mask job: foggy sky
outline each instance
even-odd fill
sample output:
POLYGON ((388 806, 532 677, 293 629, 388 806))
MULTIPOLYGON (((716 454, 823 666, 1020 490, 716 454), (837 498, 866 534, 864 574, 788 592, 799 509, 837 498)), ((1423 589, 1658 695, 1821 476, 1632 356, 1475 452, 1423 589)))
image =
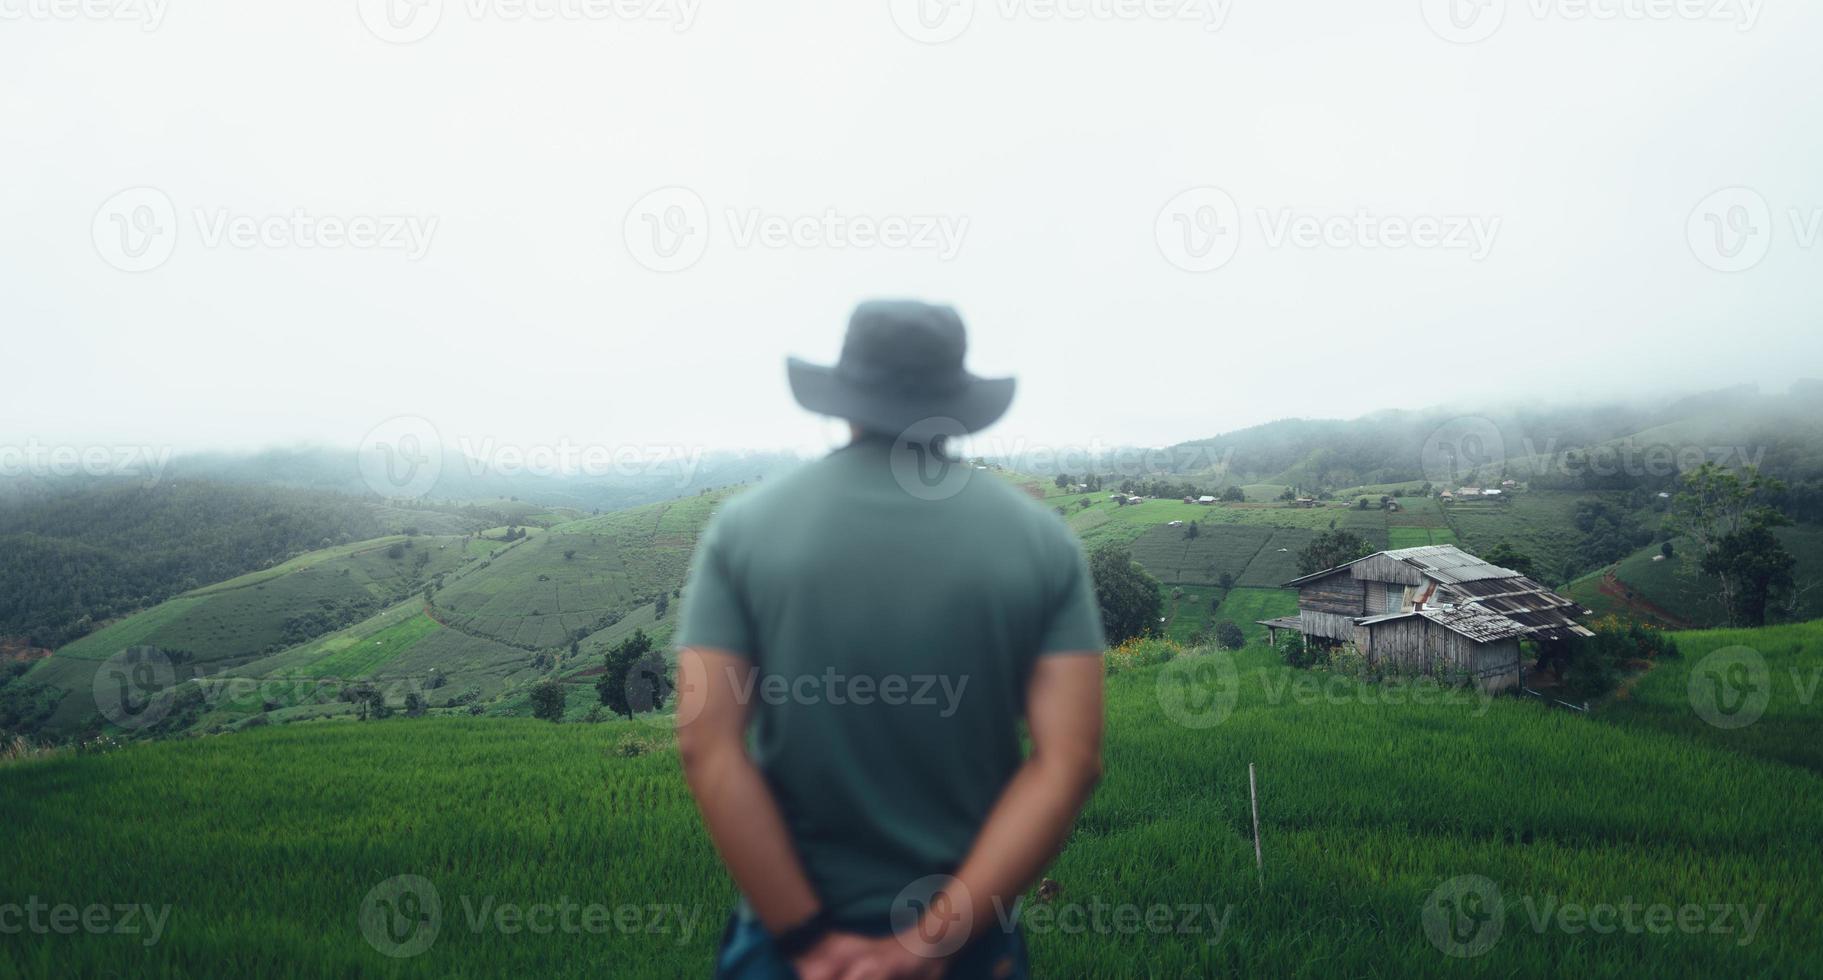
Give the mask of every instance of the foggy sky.
POLYGON ((994 443, 1167 444, 1286 416, 1352 416, 1383 407, 1639 394, 1758 381, 1774 389, 1823 365, 1817 302, 1823 291, 1823 71, 1815 52, 1823 6, 1777 0, 1505 0, 1360 3, 941 0, 757 4, 707 0, 431 0, 276 4, 197 0, 0 0, 0 318, 7 368, 0 390, 0 443, 153 441, 186 448, 353 441, 397 415, 429 418, 446 439, 803 448, 826 444, 831 429, 790 402, 783 356, 833 360, 849 308, 865 296, 912 296, 955 303, 971 327, 976 371, 1019 376, 1021 390, 994 443))

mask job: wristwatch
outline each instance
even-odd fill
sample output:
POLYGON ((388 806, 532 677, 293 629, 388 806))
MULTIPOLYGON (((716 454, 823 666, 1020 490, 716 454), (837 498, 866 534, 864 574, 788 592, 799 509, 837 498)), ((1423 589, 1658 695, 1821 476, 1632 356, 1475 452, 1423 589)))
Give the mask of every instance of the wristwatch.
POLYGON ((832 924, 827 907, 821 908, 807 919, 783 933, 773 937, 773 944, 778 953, 787 960, 795 959, 810 949, 831 930, 832 924))

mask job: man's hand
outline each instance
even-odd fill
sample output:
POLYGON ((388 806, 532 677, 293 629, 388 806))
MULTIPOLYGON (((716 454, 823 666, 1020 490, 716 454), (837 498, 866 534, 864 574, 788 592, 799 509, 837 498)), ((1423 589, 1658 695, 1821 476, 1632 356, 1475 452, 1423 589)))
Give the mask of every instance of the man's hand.
POLYGON ((792 963, 800 980, 841 980, 853 976, 870 976, 875 974, 858 973, 851 972, 862 962, 875 954, 875 941, 854 933, 830 932, 792 963))
POLYGON ((872 939, 849 933, 832 933, 792 964, 802 980, 939 980, 944 974, 947 960, 918 953, 916 941, 895 936, 872 939))

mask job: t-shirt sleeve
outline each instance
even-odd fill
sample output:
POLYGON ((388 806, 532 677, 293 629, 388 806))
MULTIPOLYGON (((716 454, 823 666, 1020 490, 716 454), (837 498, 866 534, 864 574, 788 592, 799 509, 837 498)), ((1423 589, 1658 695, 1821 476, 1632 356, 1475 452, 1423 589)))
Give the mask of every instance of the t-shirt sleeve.
POLYGON ((1101 651, 1105 642, 1099 607, 1094 589, 1092 576, 1080 547, 1072 539, 1069 549, 1069 572, 1057 592, 1039 650, 1040 654, 1101 651))
POLYGON ((706 530, 695 553, 682 600, 682 609, 674 643, 679 647, 713 648, 751 658, 755 657, 756 647, 752 622, 738 582, 729 568, 724 540, 724 522, 717 518, 706 530))

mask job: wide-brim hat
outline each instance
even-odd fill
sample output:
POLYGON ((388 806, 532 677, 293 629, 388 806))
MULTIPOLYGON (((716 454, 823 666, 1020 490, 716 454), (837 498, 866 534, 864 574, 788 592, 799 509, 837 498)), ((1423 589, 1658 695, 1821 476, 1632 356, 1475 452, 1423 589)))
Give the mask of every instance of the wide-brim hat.
POLYGON ((787 360, 788 377, 795 399, 809 411, 851 420, 867 430, 912 439, 977 432, 1003 416, 1016 389, 1013 378, 988 379, 965 370, 966 330, 954 308, 913 301, 870 301, 860 304, 851 316, 839 362, 833 366, 818 365, 794 357, 787 360))

